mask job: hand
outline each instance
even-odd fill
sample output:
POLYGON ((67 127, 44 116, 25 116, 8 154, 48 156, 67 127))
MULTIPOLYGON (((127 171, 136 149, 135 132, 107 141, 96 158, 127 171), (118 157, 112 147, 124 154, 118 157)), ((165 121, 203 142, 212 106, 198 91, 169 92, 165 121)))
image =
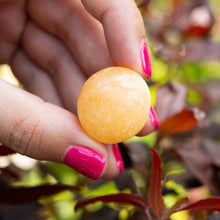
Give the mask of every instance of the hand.
MULTIPOLYGON (((20 89, 0 80, 0 104, 1 108, 0 121, 0 142, 19 153, 41 160, 46 160, 64 163, 91 178, 96 179, 100 177, 111 178, 119 174, 123 169, 123 165, 117 145, 106 146, 93 140, 83 132, 75 115, 77 99, 80 89, 86 79, 91 74, 103 68, 115 65, 128 67, 134 69, 146 78, 151 75, 148 53, 144 42, 145 32, 141 16, 133 0, 113 0, 109 1, 99 0, 28 0, 0 0, 0 63, 8 63, 25 90, 20 89)), ((145 135, 153 131, 158 124, 154 116, 147 123, 140 134, 145 135)))

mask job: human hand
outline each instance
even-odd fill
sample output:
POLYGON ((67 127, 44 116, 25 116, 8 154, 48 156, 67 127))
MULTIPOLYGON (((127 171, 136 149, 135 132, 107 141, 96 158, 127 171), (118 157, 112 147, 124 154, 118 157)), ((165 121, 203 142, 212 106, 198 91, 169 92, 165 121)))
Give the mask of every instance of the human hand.
MULTIPOLYGON (((37 0, 26 1, 22 0, 0 0, 0 63, 9 63, 15 75, 22 84, 25 90, 20 89, 0 80, 0 104, 1 108, 0 121, 0 142, 17 152, 39 160, 46 160, 64 163, 91 178, 96 179, 100 177, 111 178, 119 174, 123 169, 123 163, 117 145, 104 145, 93 140, 83 132, 76 116, 76 105, 79 92, 86 79, 93 73, 106 67, 115 65, 129 67, 140 73, 144 78, 148 78, 151 74, 149 56, 144 42, 145 32, 141 16, 133 0, 114 0, 110 1, 98 0, 37 0)), ((139 134, 145 135, 155 130, 159 122, 151 110, 150 119, 139 134)))

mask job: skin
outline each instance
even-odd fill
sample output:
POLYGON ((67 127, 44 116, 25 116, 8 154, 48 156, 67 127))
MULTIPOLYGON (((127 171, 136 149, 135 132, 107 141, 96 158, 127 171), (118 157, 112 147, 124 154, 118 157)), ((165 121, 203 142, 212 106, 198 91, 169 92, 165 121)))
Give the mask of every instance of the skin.
MULTIPOLYGON (((0 121, 0 142, 17 152, 39 160, 44 160, 60 162, 65 151, 69 145, 79 145, 89 147, 105 156, 106 164, 102 174, 102 178, 112 178, 120 173, 119 172, 111 147, 98 143, 86 135, 80 127, 76 113, 77 98, 82 85, 89 76, 100 69, 114 65, 129 67, 135 70, 145 77, 141 64, 140 53, 140 44, 145 35, 144 25, 140 14, 133 0, 81 0, 0 0, 0 63, 10 65, 14 74, 22 84, 24 89, 17 88, 0 79, 0 104, 1 108, 0 121)), ((155 127, 148 121, 140 134, 145 135, 153 131, 155 127)))

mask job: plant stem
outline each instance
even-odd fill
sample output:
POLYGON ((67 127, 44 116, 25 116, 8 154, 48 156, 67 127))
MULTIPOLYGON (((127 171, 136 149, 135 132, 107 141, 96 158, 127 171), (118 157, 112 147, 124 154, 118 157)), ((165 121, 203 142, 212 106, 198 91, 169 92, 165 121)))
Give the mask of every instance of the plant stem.
POLYGON ((152 220, 152 218, 149 212, 149 209, 146 209, 145 212, 148 218, 148 220, 152 220))

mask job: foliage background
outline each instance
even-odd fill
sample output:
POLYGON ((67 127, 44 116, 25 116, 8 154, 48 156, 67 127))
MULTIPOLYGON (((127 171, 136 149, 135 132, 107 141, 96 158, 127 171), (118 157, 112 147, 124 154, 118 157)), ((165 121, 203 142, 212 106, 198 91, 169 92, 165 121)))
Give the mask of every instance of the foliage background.
MULTIPOLYGON (((82 199, 97 196, 121 193, 131 193, 146 197, 153 184, 151 183, 153 168, 151 152, 148 147, 152 147, 159 153, 162 171, 162 183, 155 190, 162 193, 164 202, 167 210, 180 199, 187 197, 189 203, 213 196, 219 198, 220 192, 220 79, 220 1, 216 0, 150 0, 139 0, 137 4, 143 16, 146 27, 147 36, 146 40, 150 48, 152 65, 152 78, 147 80, 152 96, 152 103, 155 107, 161 122, 161 128, 156 132, 142 138, 135 137, 125 143, 121 143, 120 147, 126 168, 123 174, 112 180, 106 181, 102 180, 93 181, 86 178, 64 165, 50 162, 40 162, 15 154, 11 155, 0 145, 0 220, 20 219, 25 220, 31 219, 64 220, 74 220, 80 219, 84 220, 101 219, 148 219, 146 213, 131 205, 98 202, 86 206, 78 211, 74 210, 76 203, 82 199)), ((183 211, 172 214, 169 218, 173 220, 220 219, 219 212, 202 210, 198 211, 183 211)), ((16 85, 20 85, 13 75, 7 65, 0 66, 0 75, 6 80, 16 85)), ((149 212, 152 219, 159 219, 151 209, 149 212)), ((161 219, 167 218, 163 215, 161 219)), ((155 168, 159 170, 159 165, 155 168)))

